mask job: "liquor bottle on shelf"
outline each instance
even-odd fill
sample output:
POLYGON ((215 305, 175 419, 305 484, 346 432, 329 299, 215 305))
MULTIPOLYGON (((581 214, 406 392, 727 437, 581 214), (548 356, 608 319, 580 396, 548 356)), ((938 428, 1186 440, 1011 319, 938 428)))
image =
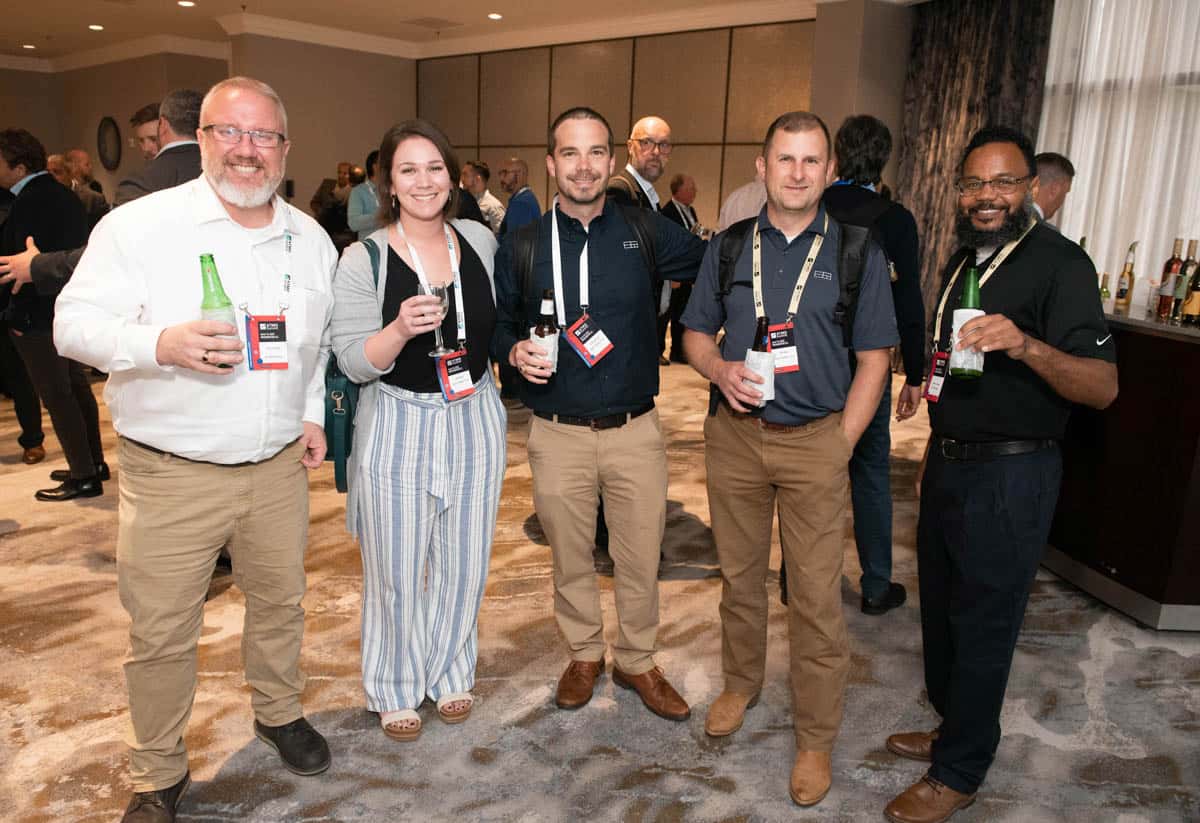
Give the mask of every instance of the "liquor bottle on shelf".
POLYGON ((1170 324, 1175 325, 1182 325, 1182 310, 1190 291, 1190 287, 1198 265, 1196 257, 1197 247, 1197 239, 1190 239, 1188 245, 1188 253, 1176 281, 1170 317, 1170 324))
POLYGON ((1183 248, 1183 238, 1175 238, 1171 257, 1164 263, 1162 275, 1157 294, 1157 302, 1154 314, 1161 323, 1169 320, 1174 299, 1175 284, 1183 266, 1182 252, 1183 248))
POLYGON ((1103 303, 1107 303, 1111 296, 1109 285, 1109 272, 1103 273, 1100 289, 1100 296, 1103 303))
POLYGON ((1114 304, 1114 313, 1128 313, 1134 289, 1136 278, 1134 267, 1135 259, 1135 251, 1139 241, 1134 241, 1129 246, 1124 266, 1117 280, 1117 291, 1114 304))
POLYGON ((1086 236, 1081 236, 1079 242, 1079 246, 1082 250, 1086 251, 1086 246, 1087 240, 1086 236))
POLYGON ((1194 269, 1188 294, 1182 310, 1182 326, 1200 327, 1200 265, 1194 269))

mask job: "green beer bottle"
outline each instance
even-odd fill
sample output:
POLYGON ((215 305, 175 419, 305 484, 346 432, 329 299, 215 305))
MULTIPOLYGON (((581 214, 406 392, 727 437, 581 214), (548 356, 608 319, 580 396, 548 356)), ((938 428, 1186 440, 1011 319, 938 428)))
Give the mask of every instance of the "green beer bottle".
MULTIPOLYGON (((236 328, 236 317, 232 302, 224 291, 212 254, 200 254, 203 293, 201 307, 201 319, 228 323, 236 328)), ((230 364, 217 364, 219 368, 230 369, 230 364)))
POLYGON ((985 314, 981 309, 978 269, 972 265, 967 270, 960 306, 954 311, 951 342, 950 371, 952 377, 971 379, 982 376, 984 363, 984 354, 970 349, 958 350, 957 344, 960 331, 963 325, 970 320, 985 314))

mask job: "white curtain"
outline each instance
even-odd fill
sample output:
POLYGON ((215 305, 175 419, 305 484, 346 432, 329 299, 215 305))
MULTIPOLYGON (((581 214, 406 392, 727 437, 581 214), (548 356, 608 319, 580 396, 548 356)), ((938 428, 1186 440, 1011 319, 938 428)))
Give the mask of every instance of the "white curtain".
POLYGON ((1065 235, 1077 241, 1082 235, 1099 272, 1109 272, 1112 292, 1129 243, 1138 240, 1134 308, 1145 305, 1151 285, 1156 288, 1174 238, 1200 238, 1200 0, 1056 0, 1037 151, 1056 151, 1069 157, 1076 169, 1073 186, 1056 221, 1065 235))

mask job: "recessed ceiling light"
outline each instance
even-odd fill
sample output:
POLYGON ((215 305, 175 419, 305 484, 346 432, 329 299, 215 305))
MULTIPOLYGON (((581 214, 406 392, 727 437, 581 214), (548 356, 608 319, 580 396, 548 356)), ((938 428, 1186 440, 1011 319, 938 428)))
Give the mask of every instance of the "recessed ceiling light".
POLYGON ((193 7, 197 4, 191 0, 178 0, 177 4, 182 7, 189 8, 193 7))
POLYGON ((104 26, 97 24, 91 24, 87 27, 93 31, 104 31, 104 26))
POLYGON ((493 21, 497 21, 502 19, 503 15, 494 12, 488 14, 487 17, 493 21))
POLYGON ((32 44, 23 44, 21 48, 31 50, 36 49, 36 46, 32 44))

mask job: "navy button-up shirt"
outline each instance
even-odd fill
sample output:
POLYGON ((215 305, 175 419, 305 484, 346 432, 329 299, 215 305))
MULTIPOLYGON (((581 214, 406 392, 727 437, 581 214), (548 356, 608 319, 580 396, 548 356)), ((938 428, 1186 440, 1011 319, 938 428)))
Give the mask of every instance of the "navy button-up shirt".
MULTIPOLYGON (((506 235, 497 254, 495 268, 497 324, 492 347, 493 359, 506 363, 512 346, 526 337, 539 312, 543 290, 554 288, 551 250, 553 218, 558 220, 562 267, 564 309, 568 327, 580 317, 579 258, 586 241, 589 272, 589 314, 610 339, 614 348, 591 369, 561 337, 556 372, 545 386, 519 379, 520 400, 535 411, 588 418, 632 411, 650 403, 659 390, 658 344, 656 338, 657 293, 652 295, 650 278, 635 233, 611 199, 607 199, 602 213, 593 218, 588 228, 556 208, 542 216, 534 259, 534 290, 524 296, 512 264, 512 234, 506 235)), ((694 281, 707 244, 659 214, 649 212, 654 230, 655 258, 659 276, 666 280, 694 281)))

